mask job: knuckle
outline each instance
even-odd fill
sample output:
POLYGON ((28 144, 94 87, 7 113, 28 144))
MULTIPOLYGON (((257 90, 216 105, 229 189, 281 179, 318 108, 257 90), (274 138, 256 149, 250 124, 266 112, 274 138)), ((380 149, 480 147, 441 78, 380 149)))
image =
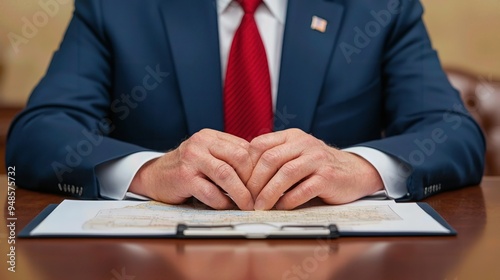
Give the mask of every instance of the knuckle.
POLYGON ((267 145, 263 137, 255 137, 249 144, 249 149, 256 152, 261 152, 265 150, 267 146, 267 145))
POLYGON ((327 181, 325 182, 330 182, 338 180, 340 178, 337 178, 338 172, 335 168, 335 167, 329 165, 325 165, 318 170, 318 174, 322 180, 327 181))
POLYGON ((208 198, 214 197, 216 195, 215 191, 216 192, 215 188, 207 184, 201 184, 195 187, 197 188, 199 193, 201 193, 202 196, 208 198))
POLYGON ((306 197, 308 198, 316 196, 317 189, 317 185, 313 185, 313 184, 308 182, 304 182, 301 187, 301 195, 302 197, 306 197))
POLYGON ((287 131, 287 138, 298 139, 307 139, 308 135, 309 137, 310 135, 306 133, 302 130, 297 128, 292 128, 287 131))
POLYGON ((246 185, 249 190, 253 192, 255 192, 260 191, 262 187, 261 188, 260 183, 256 177, 252 176, 248 181, 246 185))
POLYGON ((234 193, 235 197, 238 198, 238 201, 248 201, 252 200, 252 196, 248 190, 246 189, 240 189, 235 192, 234 193))
POLYGON ((230 201, 226 200, 220 198, 219 191, 218 189, 211 185, 201 185, 198 190, 202 197, 204 197, 210 207, 214 209, 219 210, 229 209, 233 207, 230 201))
POLYGON ((295 128, 291 128, 290 131, 291 133, 296 134, 305 134, 301 129, 295 128))
POLYGON ((197 191, 199 196, 204 200, 207 205, 215 209, 220 209, 222 208, 221 203, 222 202, 215 199, 216 195, 215 190, 213 187, 206 185, 199 185, 197 191))
POLYGON ((311 153, 312 159, 316 162, 321 162, 326 160, 327 158, 327 153, 325 151, 321 150, 314 151, 316 152, 311 153))
POLYGON ((267 188, 258 195, 261 197, 266 201, 270 201, 281 196, 282 193, 279 193, 278 189, 279 190, 278 186, 274 185, 275 186, 265 187, 267 188))
POLYGON ((250 157, 247 151, 248 150, 242 149, 237 149, 233 152, 232 156, 233 160, 237 163, 245 163, 249 158, 250 157))
POLYGON ((277 151, 273 150, 269 150, 263 153, 261 158, 262 158, 264 164, 268 166, 273 166, 277 163, 278 163, 281 157, 279 153, 277 151))
POLYGON ((181 160, 190 161, 197 158, 196 154, 196 150, 194 146, 191 142, 183 142, 179 147, 179 155, 181 159, 181 160))
POLYGON ((296 163, 290 162, 289 162, 282 166, 281 170, 283 174, 287 177, 291 177, 295 175, 299 169, 299 167, 296 163))
POLYGON ((259 194, 259 198, 265 201, 270 201, 273 197, 273 192, 269 190, 265 191, 264 191, 259 194))
POLYGON ((231 176, 233 169, 231 166, 226 163, 220 163, 215 169, 215 178, 221 181, 227 181, 231 176))
POLYGON ((248 151, 250 148, 250 143, 245 141, 240 142, 239 144, 243 150, 247 153, 248 153, 248 151))
POLYGON ((197 133, 194 134, 204 135, 207 135, 212 133, 212 130, 207 128, 204 128, 202 129, 197 133))
POLYGON ((189 138, 188 142, 193 143, 200 143, 206 139, 207 137, 207 131, 204 129, 194 134, 189 138))
POLYGON ((322 141, 312 136, 313 135, 306 134, 304 138, 303 137, 304 144, 308 146, 309 147, 313 147, 320 146, 324 143, 322 141))

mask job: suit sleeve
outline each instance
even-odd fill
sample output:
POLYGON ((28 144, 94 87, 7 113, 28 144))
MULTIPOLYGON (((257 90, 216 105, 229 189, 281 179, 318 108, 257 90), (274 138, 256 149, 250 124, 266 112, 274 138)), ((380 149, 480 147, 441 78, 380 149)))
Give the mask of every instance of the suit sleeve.
POLYGON ((411 0, 403 2, 391 33, 386 42, 383 60, 384 101, 385 109, 384 121, 386 129, 384 139, 372 141, 360 145, 373 148, 400 159, 404 163, 395 175, 405 181, 409 192, 406 199, 418 200, 439 192, 459 187, 478 184, 483 176, 485 144, 481 130, 466 110, 457 91, 451 86, 440 64, 437 54, 432 48, 430 40, 421 17, 423 12, 420 2, 416 0, 411 0))
POLYGON ((16 182, 19 186, 35 190, 70 194, 84 198, 99 198, 99 187, 95 174, 96 165, 147 149, 108 137, 113 130, 113 124, 108 118, 109 105, 111 101, 109 90, 112 86, 111 78, 114 73, 110 62, 112 58, 102 23, 100 6, 101 1, 76 1, 75 3, 75 12, 59 49, 55 54, 46 74, 32 94, 25 109, 14 121, 9 132, 6 157, 7 165, 16 167, 18 177, 16 182))

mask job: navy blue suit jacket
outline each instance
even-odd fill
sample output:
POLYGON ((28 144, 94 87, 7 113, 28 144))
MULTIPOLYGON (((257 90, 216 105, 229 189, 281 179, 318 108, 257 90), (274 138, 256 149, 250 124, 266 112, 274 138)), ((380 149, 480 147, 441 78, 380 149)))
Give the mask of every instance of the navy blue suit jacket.
MULTIPOLYGON (((192 134, 204 128, 223 130, 222 84, 215 0, 75 0, 75 12, 59 50, 55 53, 47 73, 33 92, 25 110, 13 123, 8 140, 7 164, 16 166, 18 184, 23 187, 53 192, 69 192, 81 197, 94 198, 99 195, 99 184, 95 175, 96 165, 140 151, 165 151, 174 148, 192 134)), ((418 0, 289 0, 284 38, 274 129, 300 128, 331 145, 341 148, 359 145, 374 148, 399 159, 411 168, 400 170, 409 175, 406 181, 409 199, 420 199, 437 192, 478 183, 482 177, 485 145, 480 129, 465 110, 458 94, 450 85, 433 50, 421 17, 423 10, 418 0), (312 29, 311 23, 313 15, 328 21, 325 33, 312 29)))

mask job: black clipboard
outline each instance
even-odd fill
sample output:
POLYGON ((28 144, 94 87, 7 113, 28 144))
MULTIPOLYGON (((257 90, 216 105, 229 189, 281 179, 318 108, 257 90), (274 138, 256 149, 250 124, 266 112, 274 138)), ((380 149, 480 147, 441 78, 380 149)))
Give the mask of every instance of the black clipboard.
POLYGON ((417 205, 436 221, 449 231, 448 233, 432 232, 392 232, 388 231, 380 232, 351 232, 343 231, 334 224, 316 225, 312 225, 308 224, 304 225, 278 225, 269 223, 236 224, 206 225, 182 223, 177 225, 175 233, 162 235, 160 234, 151 235, 147 234, 143 235, 137 234, 113 236, 103 235, 90 235, 84 234, 67 236, 69 235, 32 235, 31 232, 59 205, 55 204, 50 204, 46 208, 21 230, 17 237, 24 238, 128 238, 168 238, 191 239, 304 239, 325 238, 332 239, 342 237, 379 237, 402 236, 452 236, 457 235, 456 229, 452 228, 428 203, 418 202, 417 205))

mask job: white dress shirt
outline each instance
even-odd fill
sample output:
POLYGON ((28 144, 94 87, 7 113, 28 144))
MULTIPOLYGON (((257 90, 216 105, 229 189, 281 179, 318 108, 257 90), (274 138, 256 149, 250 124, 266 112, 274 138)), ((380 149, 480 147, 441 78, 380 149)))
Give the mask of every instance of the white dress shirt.
MULTIPOLYGON (((275 109, 277 97, 283 38, 286 19, 287 0, 263 0, 263 4, 259 6, 255 13, 256 22, 265 47, 270 71, 273 108, 275 109)), ((150 152, 140 152, 97 166, 97 176, 100 186, 100 196, 114 199, 122 199, 130 195, 127 191, 135 175, 142 165, 151 160, 160 157, 164 153, 150 152)), ((386 154, 375 149, 364 147, 355 147, 343 150, 359 155, 371 163, 379 172, 385 187, 385 192, 387 196, 394 199, 403 197, 407 193, 405 173, 401 171, 401 162, 386 154)), ((232 40, 244 14, 239 4, 231 0, 218 0, 217 4, 220 53, 223 79, 224 81, 232 40)))

